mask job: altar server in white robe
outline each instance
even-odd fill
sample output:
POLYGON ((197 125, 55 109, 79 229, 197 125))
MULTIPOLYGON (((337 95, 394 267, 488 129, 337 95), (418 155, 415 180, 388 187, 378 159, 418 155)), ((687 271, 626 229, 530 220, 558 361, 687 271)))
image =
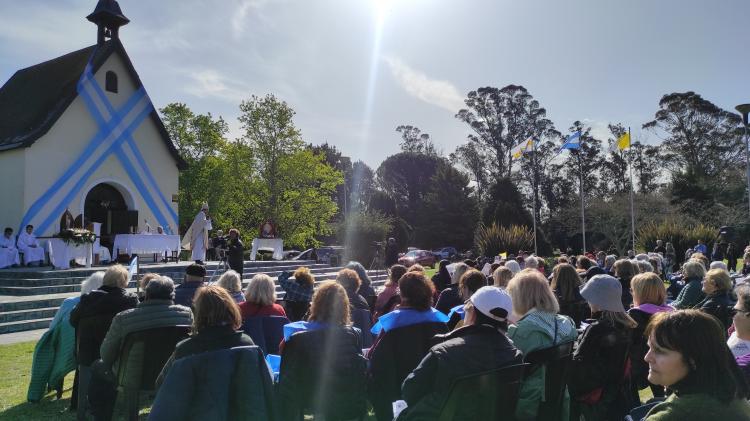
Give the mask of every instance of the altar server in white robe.
POLYGON ((208 203, 203 203, 200 211, 196 216, 193 223, 187 231, 182 242, 182 247, 191 251, 191 259, 197 263, 202 265, 206 257, 206 253, 208 246, 208 231, 212 229, 211 220, 208 214, 208 203))
POLYGON ((31 266, 33 264, 40 265, 44 260, 44 252, 43 248, 39 246, 37 239, 33 233, 33 225, 27 225, 25 231, 19 235, 18 242, 17 241, 18 248, 24 255, 24 262, 27 266, 31 266))
POLYGON ((15 244, 15 239, 13 236, 13 228, 7 227, 4 231, 4 235, 0 239, 0 268, 5 268, 10 266, 17 267, 20 263, 18 250, 15 244))

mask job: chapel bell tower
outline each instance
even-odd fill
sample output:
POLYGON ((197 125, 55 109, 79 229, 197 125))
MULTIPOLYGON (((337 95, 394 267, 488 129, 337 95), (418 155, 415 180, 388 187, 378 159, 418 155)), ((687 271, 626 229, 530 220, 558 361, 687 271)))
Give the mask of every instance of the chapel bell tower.
POLYGON ((97 45, 102 45, 108 39, 118 39, 119 27, 129 23, 129 19, 123 15, 117 0, 99 0, 93 12, 86 19, 97 25, 98 29, 97 38, 97 45))

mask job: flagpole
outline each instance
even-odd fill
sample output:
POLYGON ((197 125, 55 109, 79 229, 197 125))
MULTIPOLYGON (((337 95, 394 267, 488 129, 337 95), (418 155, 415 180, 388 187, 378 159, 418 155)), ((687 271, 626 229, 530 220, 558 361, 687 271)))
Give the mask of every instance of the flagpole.
POLYGON ((580 185, 581 216, 582 230, 582 239, 583 247, 582 254, 586 254, 586 241, 585 234, 586 236, 585 221, 584 198, 583 171, 581 157, 581 152, 580 145, 581 141, 579 138, 579 148, 577 151, 579 167, 580 185))
POLYGON ((634 203, 634 190, 632 168, 632 139, 629 126, 628 131, 628 138, 629 142, 628 149, 628 158, 630 182, 630 197, 631 219, 631 230, 632 248, 635 253, 636 248, 635 243, 635 226, 634 203))
POLYGON ((537 237, 537 221, 536 217, 537 207, 537 190, 538 186, 537 177, 537 159, 536 140, 532 140, 533 148, 532 164, 533 168, 533 175, 532 173, 533 181, 533 193, 532 191, 533 199, 533 219, 534 241, 534 254, 538 256, 537 237))

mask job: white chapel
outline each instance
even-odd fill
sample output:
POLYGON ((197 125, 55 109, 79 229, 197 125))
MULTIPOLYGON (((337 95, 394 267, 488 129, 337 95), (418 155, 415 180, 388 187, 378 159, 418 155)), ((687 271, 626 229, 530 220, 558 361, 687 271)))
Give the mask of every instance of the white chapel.
POLYGON ((185 167, 118 36, 120 27, 129 22, 115 0, 100 0, 87 19, 97 26, 97 44, 17 71, 0 89, 0 227, 9 226, 17 232, 30 223, 38 236, 51 236, 59 231, 61 217, 68 211, 80 225, 84 222, 101 222, 102 245, 110 244, 114 235, 137 230, 147 222, 152 226, 161 225, 167 233, 178 233, 177 199, 179 170, 185 167))

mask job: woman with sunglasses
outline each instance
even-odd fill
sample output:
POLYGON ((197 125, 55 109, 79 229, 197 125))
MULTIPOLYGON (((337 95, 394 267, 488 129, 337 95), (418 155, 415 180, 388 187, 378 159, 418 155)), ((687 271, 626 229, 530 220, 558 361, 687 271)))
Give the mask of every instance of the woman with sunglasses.
POLYGON ((734 331, 729 338, 727 344, 735 357, 739 358, 750 354, 750 285, 745 284, 734 289, 738 299, 732 310, 733 315, 732 319, 734 327, 734 331))

